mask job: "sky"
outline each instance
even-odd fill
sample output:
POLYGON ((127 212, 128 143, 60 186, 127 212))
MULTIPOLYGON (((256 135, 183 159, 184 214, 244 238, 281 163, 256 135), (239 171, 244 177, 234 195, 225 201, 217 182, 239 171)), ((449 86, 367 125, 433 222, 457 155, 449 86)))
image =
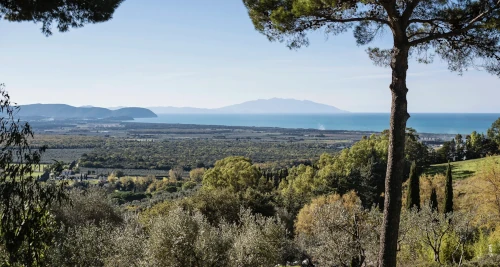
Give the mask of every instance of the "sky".
MULTIPOLYGON (((142 107, 163 106, 215 108, 256 99, 266 99, 276 97, 315 101, 353 112, 390 112, 390 69, 373 66, 363 46, 359 47, 350 33, 337 36, 327 36, 322 32, 310 33, 310 46, 296 50, 289 50, 284 43, 272 43, 254 29, 241 0, 200 0, 178 1, 152 0, 126 0, 117 10, 112 21, 90 25, 64 33, 55 32, 47 38, 40 31, 41 26, 33 23, 12 23, 0 20, 0 50, 0 82, 5 84, 13 100, 20 104, 45 103, 62 103, 78 106, 90 105, 104 107, 129 106, 142 107)), ((430 66, 410 62, 408 82, 409 112, 500 113, 500 79, 487 73, 476 71, 467 72, 462 76, 449 72, 445 63, 437 59, 430 66)), ((386 33, 371 46, 388 46, 391 36, 386 33)))

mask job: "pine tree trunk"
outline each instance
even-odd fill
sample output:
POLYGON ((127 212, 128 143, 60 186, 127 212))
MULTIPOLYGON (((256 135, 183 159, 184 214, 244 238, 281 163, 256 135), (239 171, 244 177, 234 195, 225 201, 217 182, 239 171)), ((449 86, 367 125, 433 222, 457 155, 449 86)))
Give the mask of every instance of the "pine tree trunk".
POLYGON ((384 211, 384 216, 381 235, 379 258, 379 267, 396 267, 397 245, 398 235, 402 202, 402 184, 404 172, 404 159, 406 122, 410 118, 407 109, 407 101, 406 97, 408 90, 406 86, 406 79, 408 67, 408 52, 409 48, 405 45, 396 45, 393 51, 391 64, 392 72, 392 82, 390 86, 392 97, 392 104, 390 122, 390 131, 387 170, 385 182, 384 211))

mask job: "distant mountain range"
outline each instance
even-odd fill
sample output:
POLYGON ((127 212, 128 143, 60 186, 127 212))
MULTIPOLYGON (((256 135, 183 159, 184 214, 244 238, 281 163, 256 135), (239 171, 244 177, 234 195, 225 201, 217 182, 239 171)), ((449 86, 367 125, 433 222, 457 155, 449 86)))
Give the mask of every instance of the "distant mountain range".
POLYGON ((22 117, 42 117, 59 118, 63 119, 68 118, 151 118, 158 116, 150 110, 145 108, 129 107, 112 110, 106 108, 94 107, 90 106, 76 107, 64 104, 33 104, 29 105, 22 105, 18 115, 22 117))
POLYGON ((150 110, 158 114, 203 114, 207 113, 216 114, 316 114, 347 113, 347 111, 341 110, 333 106, 318 103, 307 100, 286 99, 278 98, 273 98, 271 99, 262 99, 244 102, 240 104, 232 105, 220 108, 209 109, 186 107, 149 107, 150 110))

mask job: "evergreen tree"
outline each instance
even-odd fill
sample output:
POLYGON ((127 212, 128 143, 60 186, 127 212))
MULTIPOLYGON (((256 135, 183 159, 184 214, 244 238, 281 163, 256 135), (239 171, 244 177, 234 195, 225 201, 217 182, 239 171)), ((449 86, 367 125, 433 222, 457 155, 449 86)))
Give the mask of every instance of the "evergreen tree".
POLYGON ((453 212, 453 192, 452 175, 451 170, 452 168, 450 163, 448 163, 448 167, 446 175, 445 194, 445 200, 444 213, 448 213, 453 212))
POLYGON ((106 22, 111 19, 115 11, 124 0, 84 0, 58 1, 38 1, 0 0, 0 17, 11 22, 33 22, 41 24, 43 33, 48 36, 52 34, 52 26, 56 26, 57 30, 61 32, 65 32, 72 28, 78 28, 82 27, 86 24, 106 22))
MULTIPOLYGON (((380 197, 384 191, 384 184, 386 172, 386 164, 383 160, 379 158, 374 150, 372 150, 370 159, 367 164, 360 168, 360 183, 358 186, 354 185, 351 187, 357 191, 361 199, 363 204, 366 208, 370 208, 374 205, 378 206, 379 208, 383 208, 383 198, 380 197)), ((349 180, 352 180, 352 177, 349 177, 349 180)))
POLYGON ((417 207, 417 209, 420 209, 420 195, 419 178, 419 174, 417 170, 416 162, 414 161, 412 162, 410 173, 407 195, 407 209, 412 209, 413 207, 417 207))
POLYGON ((431 192, 430 199, 430 203, 429 203, 432 210, 433 211, 438 212, 438 203, 436 189, 434 188, 433 187, 431 192))
POLYGON ((270 41, 286 42, 290 48, 295 49, 309 45, 308 33, 315 31, 324 31, 326 35, 332 36, 347 32, 352 32, 358 45, 368 45, 385 33, 393 47, 368 47, 367 52, 376 65, 391 67, 392 77, 390 86, 392 97, 385 197, 384 218, 381 232, 379 261, 378 265, 382 267, 396 265, 401 206, 402 183, 404 175, 405 130, 407 121, 410 117, 407 110, 407 96, 408 90, 406 82, 410 56, 420 63, 431 63, 436 55, 447 62, 450 70, 461 73, 476 65, 493 74, 500 76, 500 1, 454 1, 450 0, 434 1, 409 0, 353 1, 314 0, 243 0, 254 25, 257 30, 267 36, 270 41))

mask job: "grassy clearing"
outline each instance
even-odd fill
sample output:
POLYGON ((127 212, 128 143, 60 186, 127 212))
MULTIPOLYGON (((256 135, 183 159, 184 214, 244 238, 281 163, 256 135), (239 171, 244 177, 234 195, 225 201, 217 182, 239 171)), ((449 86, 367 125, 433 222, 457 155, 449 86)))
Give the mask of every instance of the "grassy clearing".
MULTIPOLYGON (((451 163, 452 167, 452 175, 455 180, 460 180, 471 177, 477 172, 478 168, 481 164, 486 158, 477 159, 464 161, 453 162, 451 163)), ((445 174, 448 165, 449 164, 446 163, 442 164, 432 165, 424 171, 424 174, 429 175, 441 174, 445 174)), ((494 158, 500 159, 500 156, 495 156, 494 158)))

